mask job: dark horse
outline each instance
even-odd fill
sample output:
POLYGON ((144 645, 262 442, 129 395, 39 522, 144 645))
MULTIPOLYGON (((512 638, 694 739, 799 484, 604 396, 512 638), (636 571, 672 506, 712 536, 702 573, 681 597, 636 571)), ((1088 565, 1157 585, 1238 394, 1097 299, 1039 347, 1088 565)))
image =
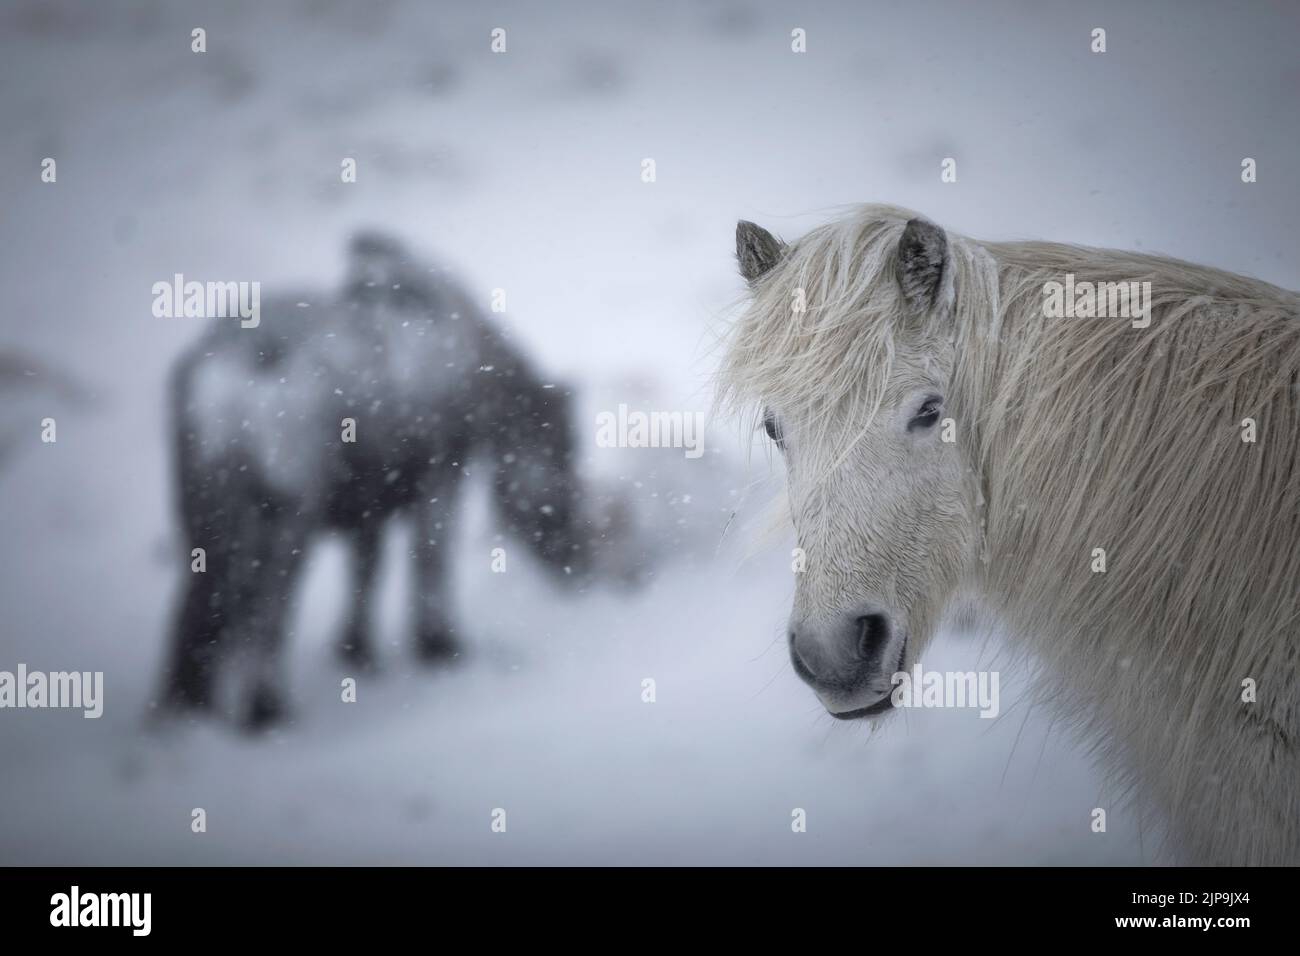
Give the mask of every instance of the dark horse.
POLYGON ((445 274, 412 261, 400 243, 372 233, 352 240, 349 277, 341 293, 322 300, 285 297, 266 303, 257 327, 220 324, 180 358, 171 385, 180 522, 194 561, 184 586, 162 700, 169 709, 212 709, 219 664, 234 648, 248 652, 254 668, 243 720, 253 729, 275 721, 283 710, 282 647, 294 586, 313 535, 331 531, 350 539, 353 599, 339 651, 356 667, 365 667, 374 659, 368 623, 382 529, 388 517, 404 512, 414 524, 415 652, 425 661, 447 661, 459 652, 450 606, 449 557, 461 483, 472 458, 489 472, 494 506, 505 529, 569 582, 583 580, 603 530, 584 517, 573 457, 568 393, 547 381, 445 274), (198 572, 197 548, 203 548, 206 569, 198 572))

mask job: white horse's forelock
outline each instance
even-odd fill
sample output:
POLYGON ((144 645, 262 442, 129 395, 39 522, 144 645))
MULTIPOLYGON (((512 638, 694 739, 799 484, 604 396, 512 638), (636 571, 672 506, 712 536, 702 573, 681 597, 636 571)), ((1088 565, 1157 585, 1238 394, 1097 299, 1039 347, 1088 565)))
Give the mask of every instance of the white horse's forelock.
MULTIPOLYGON (((944 332, 955 352, 947 403, 958 429, 958 447, 985 500, 987 563, 972 570, 974 586, 1019 643, 1044 663, 1058 707, 1102 741, 1099 750, 1139 792, 1151 792, 1174 820, 1177 842, 1191 859, 1214 862, 1300 862, 1300 295, 1256 280, 1153 255, 1039 242, 987 244, 949 232, 944 332), (1121 318, 1050 319, 1043 309, 1044 285, 1070 274, 1079 282, 1150 282, 1150 326, 1140 330, 1121 318), (1106 551, 1106 574, 1089 569, 1094 548, 1106 551), (1256 441, 1241 440, 1246 418, 1255 422, 1256 441), (1258 695, 1252 704, 1241 699, 1248 679, 1258 695)), ((898 241, 912 212, 888 206, 865 206, 793 243, 771 271, 756 282, 747 311, 729 330, 718 384, 722 403, 738 411, 768 404, 813 426, 834 416, 866 422, 884 399, 897 357, 918 341, 895 276, 898 241), (801 294, 807 311, 792 311, 801 294)))
POLYGON ((882 214, 896 211, 886 207, 863 207, 862 214, 818 227, 786 251, 779 266, 757 281, 744 320, 731 326, 720 384, 723 400, 737 410, 754 399, 769 402, 792 413, 850 399, 869 399, 870 386, 887 378, 898 307, 896 286, 881 279, 890 265, 906 219, 882 214), (861 315, 869 309, 873 321, 865 323, 861 315), (803 312, 795 303, 801 291, 803 312))

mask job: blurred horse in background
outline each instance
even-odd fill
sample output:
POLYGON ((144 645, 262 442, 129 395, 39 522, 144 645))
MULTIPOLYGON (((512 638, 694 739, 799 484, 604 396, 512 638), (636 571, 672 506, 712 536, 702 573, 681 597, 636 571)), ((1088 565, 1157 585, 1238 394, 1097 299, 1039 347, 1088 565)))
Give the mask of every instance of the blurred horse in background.
POLYGON ((487 465, 495 512, 503 527, 563 580, 581 586, 592 579, 594 550, 621 533, 619 507, 585 489, 575 470, 569 390, 548 381, 443 271, 419 263, 393 238, 370 232, 352 239, 345 287, 334 297, 286 296, 268 300, 256 328, 221 323, 180 358, 170 383, 179 516, 188 549, 202 548, 206 569, 189 574, 176 620, 161 702, 166 710, 212 709, 220 663, 234 646, 248 652, 254 667, 242 722, 252 730, 271 724, 284 714, 282 651, 291 599, 312 537, 325 531, 349 540, 352 601, 339 650, 346 662, 363 669, 375 661, 370 621, 383 526, 399 512, 414 522, 415 653, 426 662, 448 661, 459 653, 448 569, 461 485, 471 459, 487 465))

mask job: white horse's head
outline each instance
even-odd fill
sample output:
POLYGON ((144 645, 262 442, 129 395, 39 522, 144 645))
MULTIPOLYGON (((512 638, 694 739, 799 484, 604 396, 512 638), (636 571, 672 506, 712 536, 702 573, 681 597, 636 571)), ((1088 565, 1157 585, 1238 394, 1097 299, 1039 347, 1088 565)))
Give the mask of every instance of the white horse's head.
POLYGON ((822 227, 788 247, 756 224, 741 221, 737 229, 737 255, 752 296, 746 313, 733 329, 722 377, 725 396, 757 407, 767 433, 785 460, 791 516, 805 565, 797 580, 788 636, 792 666, 836 718, 869 717, 889 710, 893 675, 914 662, 933 634, 945 606, 972 561, 977 536, 977 486, 953 440, 953 383, 957 347, 954 327, 956 268, 949 238, 937 225, 890 208, 870 207, 857 217, 822 227))

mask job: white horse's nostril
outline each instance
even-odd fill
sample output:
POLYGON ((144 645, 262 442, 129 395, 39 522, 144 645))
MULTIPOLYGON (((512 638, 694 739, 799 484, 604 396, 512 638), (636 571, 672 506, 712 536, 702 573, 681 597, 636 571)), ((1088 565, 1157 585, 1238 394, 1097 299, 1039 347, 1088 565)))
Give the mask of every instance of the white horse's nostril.
POLYGON ((858 617, 855 622, 857 626, 857 648, 859 656, 865 661, 878 657, 890 638, 891 631, 888 619, 884 614, 873 613, 858 617))
POLYGON ((877 678, 896 635, 892 615, 876 606, 868 605, 844 613, 829 624, 803 622, 788 630, 789 649, 795 671, 801 678, 815 686, 855 686, 862 681, 877 678))

